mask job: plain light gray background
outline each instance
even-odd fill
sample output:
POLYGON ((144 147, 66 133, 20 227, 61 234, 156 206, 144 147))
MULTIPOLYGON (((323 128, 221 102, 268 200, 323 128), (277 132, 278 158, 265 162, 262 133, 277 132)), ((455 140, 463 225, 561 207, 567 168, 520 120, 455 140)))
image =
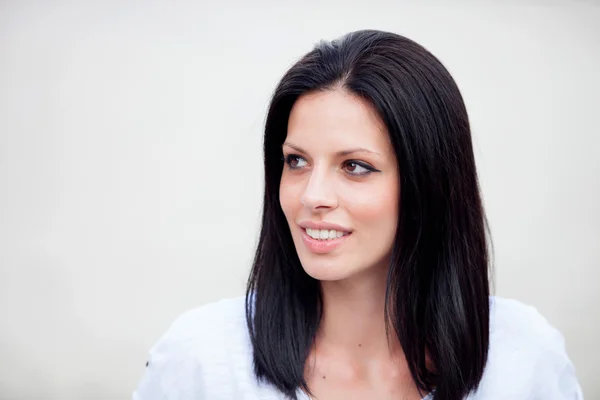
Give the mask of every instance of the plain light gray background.
POLYGON ((270 93, 283 72, 318 40, 334 38, 354 29, 375 28, 401 33, 425 45, 448 67, 462 90, 471 118, 482 187, 496 250, 495 293, 533 304, 563 333, 587 398, 600 399, 599 372, 600 298, 597 288, 600 278, 600 6, 589 1, 521 2, 470 2, 421 6, 392 1, 265 2, 108 2, 4 1, 0 3, 0 399, 128 399, 143 371, 146 353, 179 314, 190 308, 224 297, 242 294, 257 237, 262 191, 261 130, 270 93))

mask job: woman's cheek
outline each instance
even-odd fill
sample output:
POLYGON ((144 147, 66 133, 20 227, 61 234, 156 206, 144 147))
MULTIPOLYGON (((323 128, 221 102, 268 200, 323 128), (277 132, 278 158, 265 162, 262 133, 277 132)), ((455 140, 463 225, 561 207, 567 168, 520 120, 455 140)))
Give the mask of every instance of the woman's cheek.
POLYGON ((382 219, 397 221, 398 203, 398 186, 393 184, 365 187, 360 190, 346 191, 343 203, 353 218, 361 219, 361 223, 382 219))
POLYGON ((302 190, 301 183, 287 176, 286 176, 285 171, 280 183, 279 198, 280 196, 280 204, 284 213, 288 219, 293 218, 293 215, 301 205, 302 190))

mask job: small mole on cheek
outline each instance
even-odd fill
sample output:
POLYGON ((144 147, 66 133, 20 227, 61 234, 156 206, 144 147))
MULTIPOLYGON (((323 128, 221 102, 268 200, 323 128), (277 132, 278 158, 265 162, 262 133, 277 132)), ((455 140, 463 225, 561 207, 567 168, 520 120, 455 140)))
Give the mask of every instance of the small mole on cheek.
POLYGON ((363 345, 359 344, 357 345, 360 347, 363 345))
POLYGON ((321 378, 326 379, 326 376, 325 375, 321 378))

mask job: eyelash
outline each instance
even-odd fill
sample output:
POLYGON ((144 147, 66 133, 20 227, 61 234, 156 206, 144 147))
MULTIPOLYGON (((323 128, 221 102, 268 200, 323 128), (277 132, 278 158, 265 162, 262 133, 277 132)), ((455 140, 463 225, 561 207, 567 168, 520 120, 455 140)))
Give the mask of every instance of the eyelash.
MULTIPOLYGON (((367 171, 366 172, 358 173, 353 173, 346 170, 349 175, 355 176, 365 176, 370 174, 373 172, 381 172, 368 164, 357 160, 346 160, 343 165, 346 166, 350 164, 354 164, 363 168, 367 171)), ((304 157, 294 154, 288 154, 290 155, 283 156, 282 159, 290 170, 299 169, 303 167, 294 167, 290 164, 293 159, 300 159, 304 160, 304 157)))

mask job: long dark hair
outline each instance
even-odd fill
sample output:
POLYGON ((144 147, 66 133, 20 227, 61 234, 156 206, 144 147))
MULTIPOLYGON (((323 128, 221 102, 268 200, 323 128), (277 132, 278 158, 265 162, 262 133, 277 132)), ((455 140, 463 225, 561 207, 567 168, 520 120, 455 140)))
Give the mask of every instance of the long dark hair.
POLYGON ((391 322, 403 349, 413 378, 420 390, 429 392, 435 388, 435 400, 459 400, 478 387, 486 364, 489 335, 489 300, 487 227, 479 189, 468 117, 461 94, 449 72, 432 54, 415 42, 397 34, 372 30, 364 30, 350 33, 337 40, 320 43, 290 68, 276 87, 267 116, 264 138, 264 156, 265 186, 261 233, 246 291, 246 314, 253 352, 256 379, 269 382, 293 400, 299 387, 309 392, 304 376, 305 365, 321 319, 321 295, 319 282, 306 274, 301 265, 279 199, 279 188, 283 165, 281 147, 286 137, 290 110, 299 96, 312 91, 340 87, 371 103, 386 126, 397 158, 401 188, 398 226, 387 279, 385 315, 391 322))

